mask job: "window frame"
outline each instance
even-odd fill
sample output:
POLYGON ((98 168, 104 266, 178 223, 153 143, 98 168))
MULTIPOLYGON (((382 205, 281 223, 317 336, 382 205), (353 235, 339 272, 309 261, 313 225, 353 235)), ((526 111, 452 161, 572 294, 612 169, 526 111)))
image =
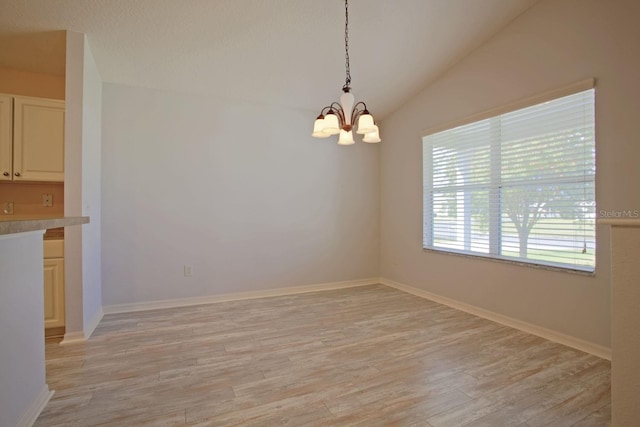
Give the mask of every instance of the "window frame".
MULTIPOLYGON (((433 134, 478 122, 498 117, 498 116, 588 90, 595 89, 595 79, 587 79, 576 83, 517 101, 506 105, 433 127, 423 131, 421 140, 423 149, 422 165, 423 179, 423 226, 422 243, 423 251, 441 254, 447 254, 469 258, 481 259, 535 268, 581 274, 591 276, 595 275, 597 264, 595 257, 593 266, 586 266, 572 265, 565 263, 532 259, 526 260, 504 256, 500 253, 501 241, 501 221, 502 212, 498 215, 489 216, 489 253, 474 252, 452 248, 438 247, 425 247, 425 241, 433 241, 433 215, 434 201, 432 196, 427 202, 427 191, 433 192, 433 173, 425 174, 427 169, 425 155, 425 138, 433 134), (427 227, 427 214, 430 215, 429 227, 427 227)), ((501 155, 491 154, 491 172, 490 183, 478 185, 478 188, 485 187, 489 190, 489 202, 499 202, 500 197, 499 193, 502 186, 500 182, 500 169, 501 155)), ((495 150, 499 144, 490 144, 490 150, 495 150)), ((436 191, 441 192, 447 191, 445 187, 438 187, 436 191)), ((594 237, 597 246, 597 226, 594 237)), ((550 183, 557 184, 560 181, 553 179, 550 183)), ((430 168, 433 172, 432 155, 430 168)), ((597 138, 594 132, 594 147, 597 138)), ((596 195, 594 189, 594 202, 596 202, 596 195)), ((593 179, 594 187, 596 179, 594 174, 593 179)))

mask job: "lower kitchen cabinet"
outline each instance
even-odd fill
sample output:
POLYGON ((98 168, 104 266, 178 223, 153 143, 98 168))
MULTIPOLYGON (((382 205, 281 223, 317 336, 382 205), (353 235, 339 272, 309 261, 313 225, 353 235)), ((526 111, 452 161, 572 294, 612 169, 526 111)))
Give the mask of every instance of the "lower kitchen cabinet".
POLYGON ((45 335, 50 336, 64 333, 65 319, 65 306, 64 273, 63 240, 55 240, 53 241, 45 241, 44 246, 44 313, 45 335))

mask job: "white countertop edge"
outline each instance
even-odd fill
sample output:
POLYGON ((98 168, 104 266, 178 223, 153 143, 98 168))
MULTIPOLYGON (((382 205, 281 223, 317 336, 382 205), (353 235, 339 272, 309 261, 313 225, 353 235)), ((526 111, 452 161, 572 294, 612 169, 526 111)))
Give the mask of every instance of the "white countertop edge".
POLYGON ((89 223, 89 217, 83 216, 79 217, 67 217, 43 219, 28 219, 8 221, 0 221, 0 235, 8 235, 29 232, 39 230, 44 230, 54 228, 64 227, 89 223))
POLYGON ((46 231, 47 230, 41 229, 43 230, 37 230, 18 233, 6 234, 0 234, 0 241, 5 240, 9 240, 11 239, 27 237, 32 235, 36 235, 40 238, 43 238, 42 237, 46 231))

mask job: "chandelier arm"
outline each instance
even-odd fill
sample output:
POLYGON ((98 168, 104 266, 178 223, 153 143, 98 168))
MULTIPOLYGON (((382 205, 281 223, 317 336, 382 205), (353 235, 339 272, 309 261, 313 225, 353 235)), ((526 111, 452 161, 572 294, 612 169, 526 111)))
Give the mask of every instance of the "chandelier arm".
POLYGON ((353 124, 357 123, 359 116, 364 113, 368 114, 368 111, 365 103, 361 101, 357 103, 353 107, 351 115, 353 124), (362 108, 357 108, 362 105, 362 108))
POLYGON ((356 103, 353 108, 353 112, 354 112, 359 108, 357 107, 362 106, 362 110, 360 111, 366 111, 368 110, 366 104, 362 101, 360 101, 356 103))
POLYGON ((326 106, 322 108, 320 114, 321 115, 323 116, 326 115, 326 111, 331 109, 333 107, 329 106, 326 106))
POLYGON ((363 112, 363 110, 356 110, 355 107, 352 113, 352 120, 353 124, 357 123, 360 116, 363 112))
POLYGON ((340 126, 343 127, 346 122, 345 117, 345 113, 342 107, 339 103, 334 101, 330 105, 331 110, 338 116, 340 126))
POLYGON ((360 105, 362 105, 365 111, 366 109, 367 111, 367 107, 365 103, 366 102, 360 101, 358 102, 354 105, 354 109, 360 105))

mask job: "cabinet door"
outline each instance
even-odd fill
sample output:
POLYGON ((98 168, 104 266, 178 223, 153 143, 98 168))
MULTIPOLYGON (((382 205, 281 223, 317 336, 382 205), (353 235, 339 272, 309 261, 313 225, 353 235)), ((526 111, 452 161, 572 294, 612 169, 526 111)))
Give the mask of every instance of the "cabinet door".
POLYGON ((5 95, 0 95, 0 180, 12 180, 13 171, 12 166, 13 161, 12 150, 12 111, 13 97, 5 95))
POLYGON ((64 181, 64 118, 65 114, 63 101, 23 97, 14 97, 13 170, 13 180, 36 181, 64 181))
POLYGON ((44 259, 44 298, 45 328, 65 326, 64 288, 64 259, 60 258, 44 259))

